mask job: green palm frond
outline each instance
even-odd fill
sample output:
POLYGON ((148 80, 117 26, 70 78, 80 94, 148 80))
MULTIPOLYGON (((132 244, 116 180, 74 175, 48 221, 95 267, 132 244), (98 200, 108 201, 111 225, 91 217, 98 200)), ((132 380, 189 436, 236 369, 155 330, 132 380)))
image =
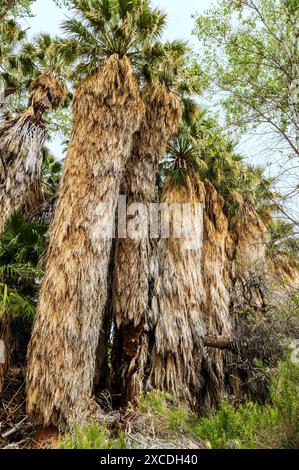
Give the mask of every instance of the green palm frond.
POLYGON ((10 218, 7 223, 4 231, 0 238, 0 315, 9 312, 15 321, 19 321, 21 325, 30 324, 33 320, 36 308, 38 292, 39 287, 43 273, 41 269, 37 267, 40 257, 45 251, 47 227, 26 220, 22 214, 14 213, 10 218))
POLYGON ((67 38, 60 42, 57 49, 67 64, 75 63, 72 78, 79 80, 96 71, 101 65, 103 60, 111 55, 116 54, 120 56, 127 55, 132 58, 133 65, 141 63, 141 59, 144 55, 144 49, 160 37, 165 24, 165 16, 160 10, 152 8, 150 2, 145 0, 77 0, 74 8, 75 16, 64 23, 63 28, 67 38))

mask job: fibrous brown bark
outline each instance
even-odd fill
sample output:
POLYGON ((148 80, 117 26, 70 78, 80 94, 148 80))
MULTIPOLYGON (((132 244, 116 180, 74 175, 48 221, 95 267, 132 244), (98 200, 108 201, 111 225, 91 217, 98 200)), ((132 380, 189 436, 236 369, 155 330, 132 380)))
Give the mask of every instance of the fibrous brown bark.
POLYGON ((41 150, 46 137, 46 131, 42 123, 35 119, 32 108, 24 114, 16 118, 0 123, 0 154, 1 158, 0 197, 0 232, 3 231, 6 221, 13 212, 19 210, 29 210, 34 209, 34 203, 40 204, 40 177, 42 161, 41 158, 41 150))
POLYGON ((72 134, 64 169, 60 192, 52 228, 46 269, 28 355, 27 392, 27 411, 35 422, 42 425, 52 424, 62 428, 74 419, 78 404, 91 394, 94 378, 96 352, 107 295, 107 278, 112 240, 112 232, 121 176, 131 150, 132 136, 139 126, 143 108, 138 95, 138 87, 132 72, 129 60, 115 55, 106 60, 98 72, 84 81, 76 92, 73 105, 74 120, 72 134))
MULTIPOLYGON (((181 114, 181 104, 175 94, 169 91, 163 86, 146 88, 144 95, 144 100, 146 111, 144 119, 138 132, 134 135, 132 152, 124 174, 119 193, 126 196, 127 207, 133 203, 142 203, 146 209, 148 217, 141 223, 144 233, 137 235, 137 238, 131 238, 129 233, 126 237, 116 239, 113 299, 116 327, 114 347, 114 382, 117 382, 124 402, 131 401, 142 388, 142 373, 136 373, 136 363, 143 339, 143 331, 148 314, 149 304, 151 244, 149 234, 149 226, 145 226, 149 221, 149 204, 155 199, 155 183, 157 167, 165 152, 169 139, 177 132, 181 114)), ((128 216, 126 221, 127 225, 138 221, 138 212, 134 215, 128 216)))
MULTIPOLYGON (((207 335, 218 337, 230 337, 231 333, 231 321, 229 313, 230 298, 229 293, 229 270, 228 261, 226 253, 226 242, 228 234, 228 221, 223 211, 224 201, 213 186, 209 181, 205 181, 205 205, 203 219, 203 240, 202 275, 205 293, 204 301, 201 307, 202 309, 207 335)), ((214 377, 219 384, 210 391, 208 386, 203 388, 201 395, 198 399, 206 409, 211 409, 215 407, 221 399, 225 391, 224 355, 220 347, 208 351, 210 366, 214 373, 214 377)))
MULTIPOLYGON (((196 226, 196 232, 193 236, 191 247, 189 238, 184 236, 177 238, 170 234, 169 238, 161 238, 157 244, 151 314, 148 322, 150 330, 146 368, 147 372, 147 387, 161 389, 174 394, 179 398, 186 401, 193 401, 193 393, 201 387, 201 378, 199 373, 204 355, 202 338, 205 334, 205 328, 202 310, 205 295, 202 276, 200 267, 202 259, 202 240, 203 230, 202 213, 199 221, 197 216, 193 221, 196 226)), ((189 187, 177 187, 165 184, 162 201, 169 204, 178 203, 189 203, 194 209, 196 203, 201 205, 204 201, 204 186, 198 182, 197 188, 191 183, 189 187)), ((176 222, 178 224, 180 216, 176 213, 176 222)))
POLYGON ((30 212, 34 211, 42 203, 42 194, 40 177, 42 162, 42 155, 41 151, 47 134, 42 118, 43 113, 51 111, 63 104, 66 94, 66 89, 54 72, 40 75, 30 86, 29 107, 26 112, 14 118, 0 122, 0 232, 4 229, 5 223, 13 211, 24 210, 30 212))

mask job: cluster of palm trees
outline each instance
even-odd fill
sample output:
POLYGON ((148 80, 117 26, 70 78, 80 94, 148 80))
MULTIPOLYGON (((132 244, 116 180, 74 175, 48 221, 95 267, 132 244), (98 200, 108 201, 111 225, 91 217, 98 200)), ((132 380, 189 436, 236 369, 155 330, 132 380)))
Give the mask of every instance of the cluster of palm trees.
MULTIPOLYGON (((73 2, 73 17, 64 23, 65 39, 51 38, 44 33, 28 44, 19 26, 10 20, 0 22, 1 36, 6 39, 1 47, 1 68, 6 100, 28 88, 28 108, 12 116, 4 113, 0 125, 0 230, 7 234, 16 210, 31 216, 49 199, 55 200, 48 247, 42 259, 45 266, 28 352, 27 377, 27 411, 35 423, 45 426, 52 424, 62 429, 78 418, 81 409, 92 394, 99 369, 109 369, 109 376, 100 385, 109 383, 110 392, 121 395, 123 405, 133 400, 144 389, 156 388, 175 393, 180 399, 209 408, 221 399, 225 385, 225 353, 218 348, 207 351, 207 335, 213 335, 215 346, 218 337, 231 338, 234 329, 230 319, 229 260, 236 259, 239 237, 231 237, 229 228, 239 214, 253 214, 259 225, 255 235, 265 244, 268 231, 263 222, 271 219, 271 210, 277 210, 270 180, 263 177, 262 170, 248 167, 234 149, 234 145, 207 114, 201 111, 193 98, 196 87, 190 78, 187 45, 181 41, 161 42, 161 36, 167 19, 161 11, 152 7, 149 0, 77 0, 73 2), (128 204, 142 202, 147 208, 153 202, 205 204, 195 248, 186 249, 184 239, 169 238, 152 240, 149 232, 141 238, 117 238, 113 241, 111 237, 119 193, 126 196, 128 204), (55 164, 45 149, 47 134, 46 116, 68 103, 67 82, 74 91, 72 105, 72 127, 57 199, 54 193, 57 188, 55 164), (108 346, 112 335, 113 339, 112 352, 108 346)), ((10 109, 8 100, 3 109, 10 109)), ((31 267, 36 269, 37 259, 31 267)))

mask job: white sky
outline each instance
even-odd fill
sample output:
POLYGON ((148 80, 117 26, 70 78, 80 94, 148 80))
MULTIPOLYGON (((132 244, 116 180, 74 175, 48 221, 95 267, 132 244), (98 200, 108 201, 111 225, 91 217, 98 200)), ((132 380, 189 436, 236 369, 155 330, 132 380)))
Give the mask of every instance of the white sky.
MULTIPOLYGON (((170 40, 177 38, 187 39, 191 39, 191 33, 194 26, 194 20, 190 17, 197 12, 202 12, 212 4, 213 0, 152 0, 152 4, 163 10, 168 14, 168 25, 165 33, 165 37, 170 40)), ((37 0, 33 6, 33 12, 35 17, 27 20, 27 26, 31 28, 31 33, 35 34, 41 31, 51 32, 51 34, 59 34, 59 28, 60 24, 65 18, 66 10, 60 9, 54 4, 53 0, 37 0)))

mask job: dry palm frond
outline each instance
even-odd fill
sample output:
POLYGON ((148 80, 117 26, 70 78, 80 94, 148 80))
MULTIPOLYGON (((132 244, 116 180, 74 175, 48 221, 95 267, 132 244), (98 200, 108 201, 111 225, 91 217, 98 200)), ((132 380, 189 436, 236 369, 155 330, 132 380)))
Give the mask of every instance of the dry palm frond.
MULTIPOLYGON (((142 366, 144 362, 142 343, 147 340, 142 337, 149 303, 151 246, 148 227, 146 237, 135 239, 128 238, 116 240, 113 304, 117 329, 114 348, 120 352, 116 356, 117 363, 113 365, 115 369, 119 369, 122 393, 124 402, 132 400, 142 388, 143 371, 142 366), (138 363, 138 374, 132 377, 136 367, 138 363), (121 355, 122 365, 117 364, 121 355)), ((176 95, 161 85, 157 87, 150 86, 146 88, 143 99, 145 104, 146 111, 144 119, 138 132, 134 135, 132 152, 125 171, 121 185, 120 192, 127 196, 127 204, 136 203, 142 203, 147 205, 147 209, 155 197, 155 182, 157 167, 164 154, 169 139, 177 132, 181 114, 181 104, 176 95)))
MULTIPOLYGON (((229 266, 226 251, 226 243, 228 235, 228 222, 226 217, 223 212, 224 202, 222 198, 209 181, 205 181, 204 235, 203 241, 202 273, 205 292, 205 297, 202 308, 207 335, 214 337, 221 336, 231 336, 231 320, 229 316, 229 306, 230 302, 229 287, 229 266)), ((213 349, 209 349, 210 364, 214 371, 218 384, 216 395, 207 385, 200 396, 200 405, 206 409, 210 409, 217 405, 223 396, 225 388, 224 379, 224 355, 222 351, 213 349)))
POLYGON ((46 72, 37 77, 31 84, 29 90, 29 104, 34 110, 34 111, 39 113, 48 112, 54 110, 59 107, 63 106, 67 95, 67 90, 66 86, 59 76, 57 72, 46 72))
POLYGON ((0 188, 0 231, 2 231, 6 221, 12 212, 24 208, 33 209, 35 204, 40 202, 40 192, 39 181, 42 163, 41 158, 41 150, 46 137, 46 131, 43 125, 34 118, 31 108, 27 112, 13 119, 0 123, 0 155, 1 159, 0 188))
MULTIPOLYGON (((200 380, 198 373, 202 357, 202 337, 205 333, 205 328, 201 308, 205 296, 200 268, 202 255, 202 247, 201 240, 203 228, 201 224, 198 228, 197 246, 190 249, 186 237, 178 238, 170 237, 165 239, 161 239, 157 242, 154 278, 154 283, 151 314, 148 322, 153 336, 153 344, 149 347, 147 386, 174 393, 178 397, 185 400, 192 400, 192 390, 200 388, 200 380)), ((202 190, 200 195, 197 187, 188 191, 184 185, 180 191, 176 188, 166 187, 161 201, 169 203, 203 203, 204 189, 202 184, 202 190)))
POLYGON ((56 72, 42 74, 33 81, 30 88, 29 107, 27 111, 17 117, 0 122, 0 217, 0 231, 3 230, 6 220, 13 211, 25 209, 33 212, 42 201, 42 192, 40 180, 42 161, 42 148, 47 135, 45 127, 41 118, 43 113, 50 111, 63 104, 66 96, 66 89, 56 72))
POLYGON ((107 296, 107 278, 112 242, 112 232, 121 176, 131 150, 133 133, 138 129, 143 111, 143 106, 139 98, 138 87, 128 59, 114 55, 107 59, 101 69, 82 83, 75 94, 73 105, 74 120, 71 139, 64 167, 64 172, 52 227, 45 274, 28 355, 27 392, 27 410, 36 422, 43 425, 52 424, 61 428, 72 421, 73 411, 83 398, 91 394, 94 378, 96 352, 107 296))
POLYGON ((231 236, 234 242, 234 259, 237 270, 241 272, 252 269, 263 269, 265 266, 267 242, 269 239, 269 233, 267 228, 255 210, 249 205, 245 203, 239 210, 235 216, 230 220, 230 230, 231 236))

